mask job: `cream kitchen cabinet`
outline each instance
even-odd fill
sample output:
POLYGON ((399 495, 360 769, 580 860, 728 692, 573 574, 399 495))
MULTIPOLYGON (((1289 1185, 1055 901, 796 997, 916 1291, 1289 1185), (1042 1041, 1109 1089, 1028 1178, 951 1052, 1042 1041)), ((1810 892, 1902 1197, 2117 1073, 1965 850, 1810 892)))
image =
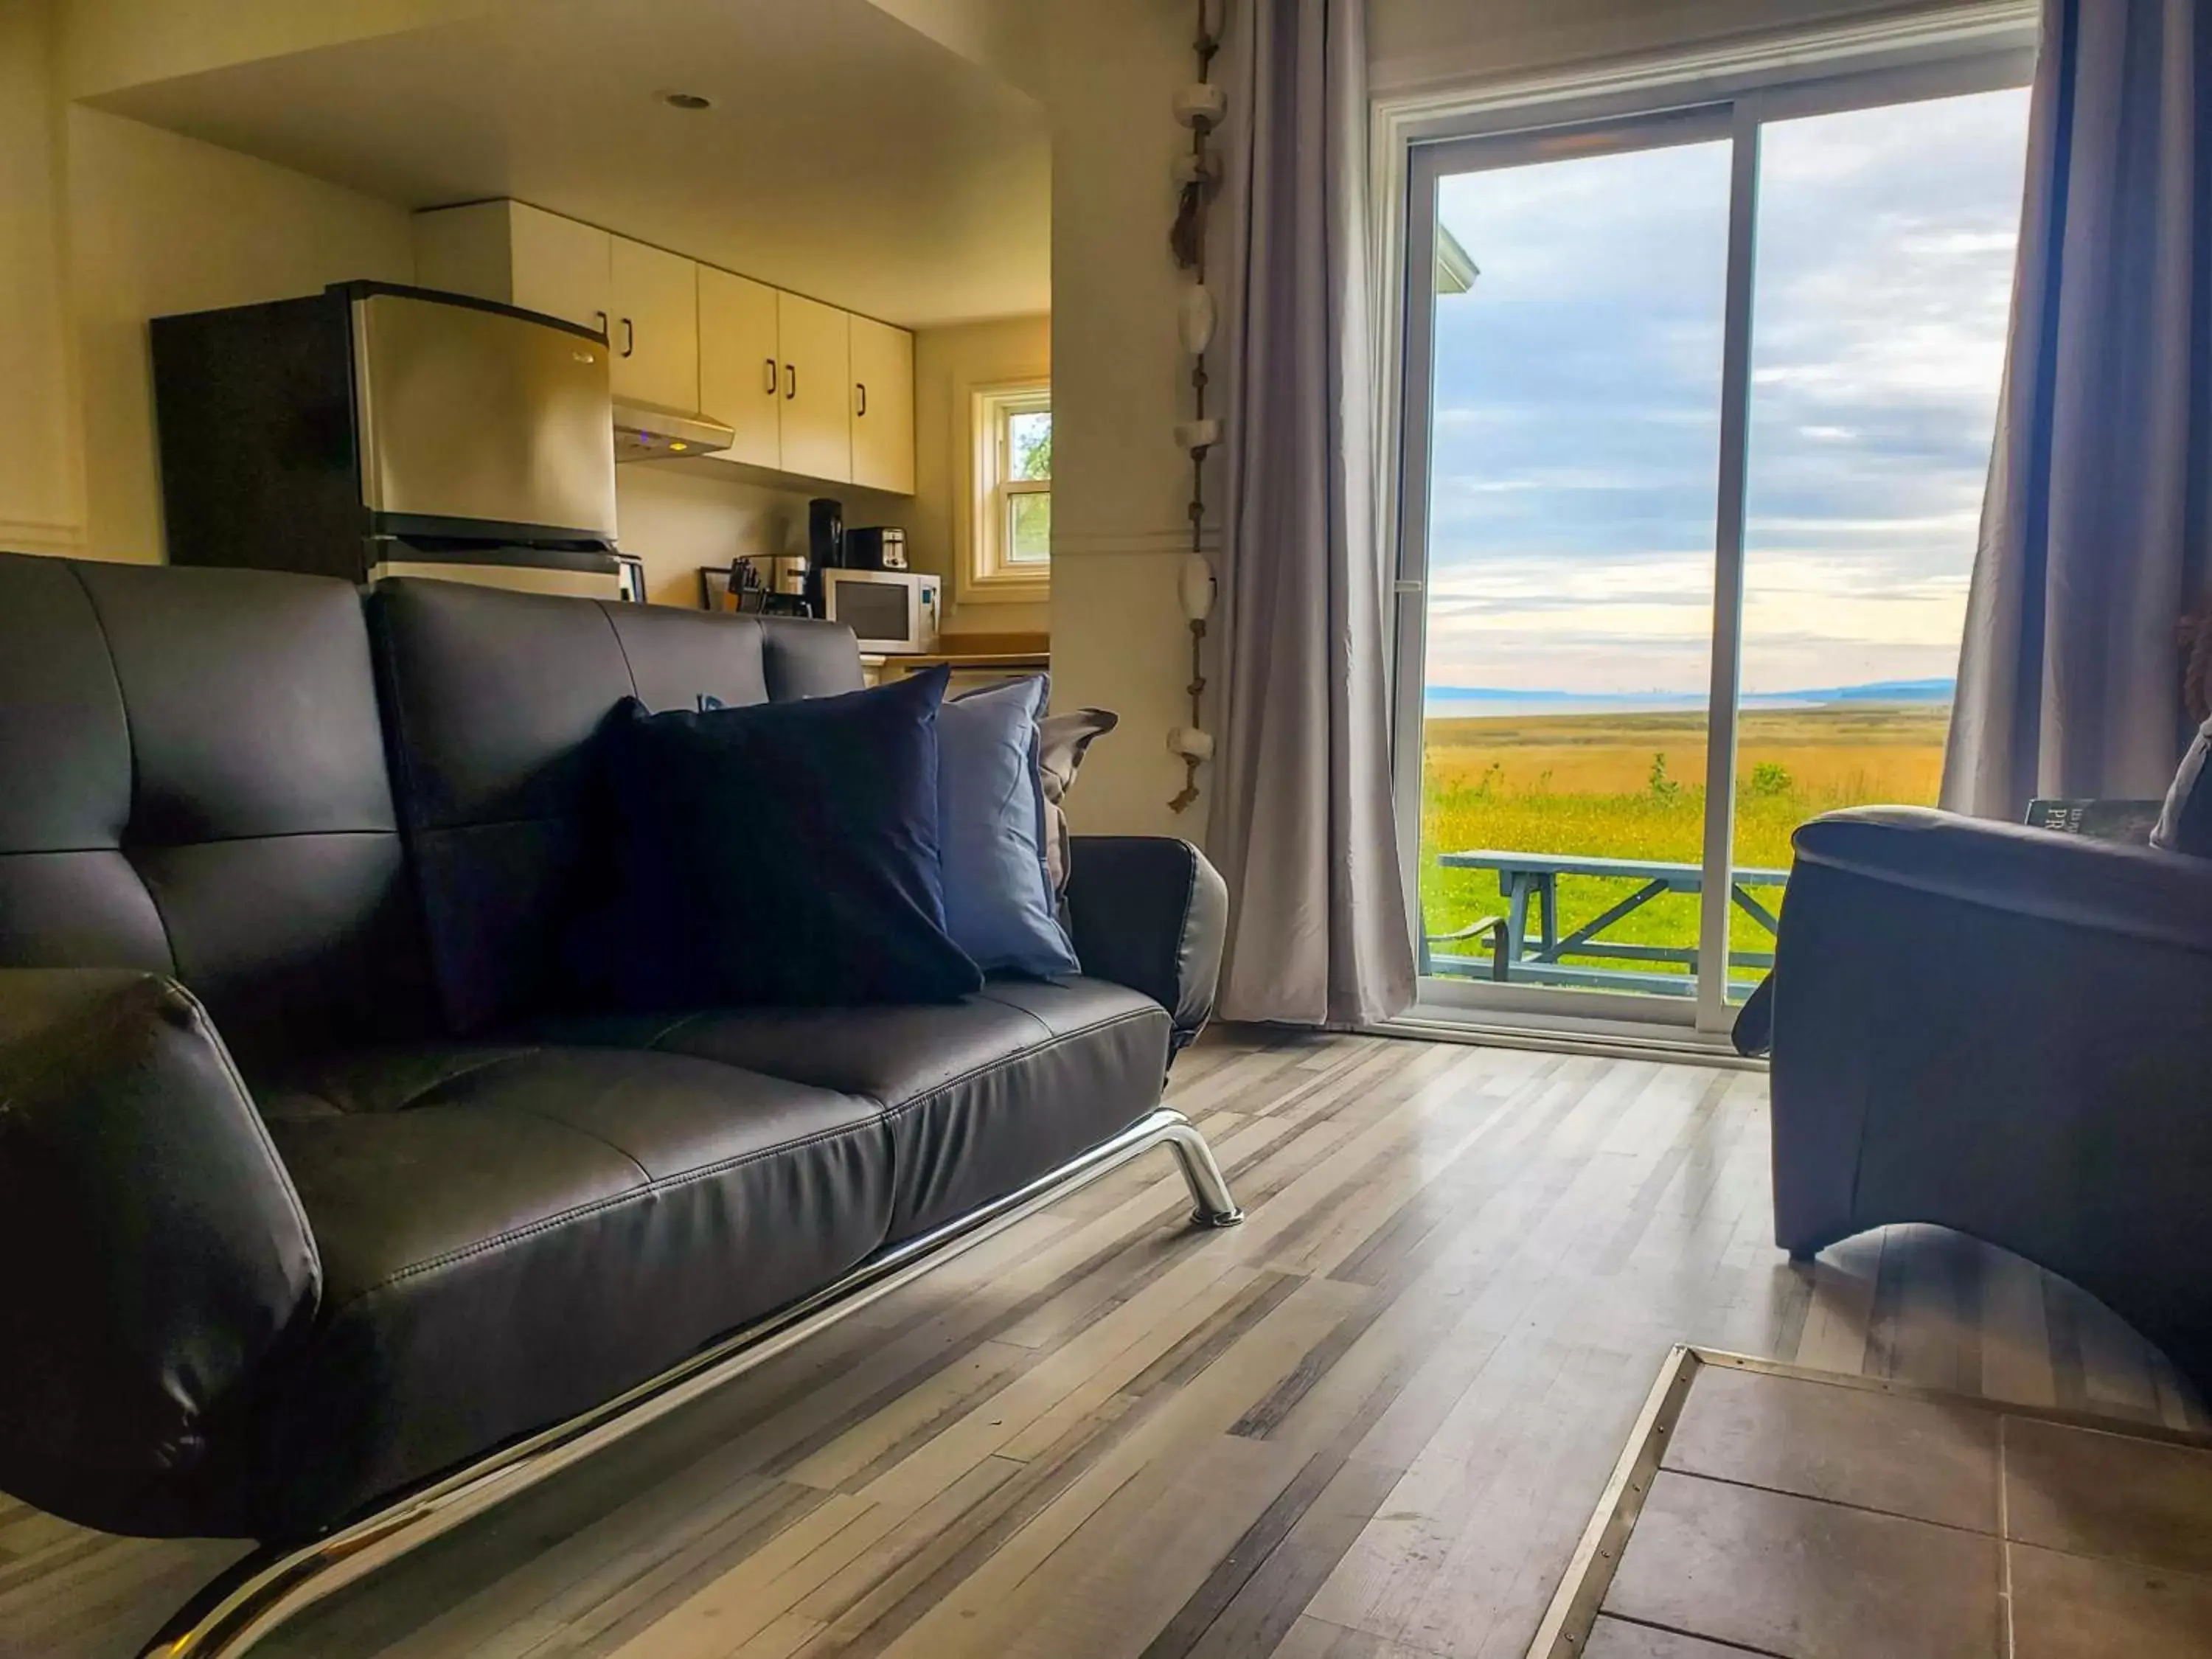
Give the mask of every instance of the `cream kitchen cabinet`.
POLYGON ((720 459, 772 470, 780 470, 783 372, 779 336, 779 294, 772 287, 704 264, 698 270, 700 412, 733 428, 734 441, 720 459))
POLYGON ((852 483, 861 487, 912 495, 915 486, 914 338, 908 331, 854 314, 848 324, 853 397, 851 426, 852 483))
POLYGON ((468 294, 565 319, 607 333, 617 398, 702 414, 730 426, 737 435, 727 452, 703 457, 812 480, 911 495, 914 488, 914 338, 908 331, 515 201, 497 201, 417 213, 414 219, 417 278, 424 286, 468 294))
POLYGON ((700 407, 700 346, 698 328, 697 265, 692 259, 617 235, 611 238, 610 336, 614 397, 691 413, 700 407))
POLYGON ((849 412, 849 315, 842 310, 781 290, 777 295, 778 337, 784 380, 780 407, 781 471, 841 483, 853 479, 852 421, 849 412))
POLYGON ((508 226, 512 282, 509 303, 605 331, 611 314, 611 248, 614 239, 605 231, 519 204, 506 204, 514 212, 508 226))
POLYGON ((908 332, 702 264, 699 271, 701 412, 731 426, 737 435, 730 448, 709 459, 747 464, 807 477, 910 494, 913 489, 913 342, 908 332))

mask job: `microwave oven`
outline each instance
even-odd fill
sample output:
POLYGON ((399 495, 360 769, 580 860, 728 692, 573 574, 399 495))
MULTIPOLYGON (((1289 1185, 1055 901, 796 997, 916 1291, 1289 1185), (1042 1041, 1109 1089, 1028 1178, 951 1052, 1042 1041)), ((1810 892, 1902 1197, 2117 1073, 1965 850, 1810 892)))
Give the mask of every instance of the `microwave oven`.
POLYGON ((927 653, 935 649, 939 632, 941 577, 933 574, 836 568, 820 571, 823 616, 851 627, 863 653, 903 654, 927 653))

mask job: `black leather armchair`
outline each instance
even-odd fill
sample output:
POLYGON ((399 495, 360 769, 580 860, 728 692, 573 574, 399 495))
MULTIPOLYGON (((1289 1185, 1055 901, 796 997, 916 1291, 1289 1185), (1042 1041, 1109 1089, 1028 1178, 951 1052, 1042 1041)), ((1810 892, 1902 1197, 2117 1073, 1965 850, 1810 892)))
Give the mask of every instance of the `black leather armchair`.
POLYGON ((1911 808, 1869 808, 1829 815, 1800 829, 1771 982, 1773 1172, 1777 1242, 1799 1257, 1868 1228, 1894 1222, 1938 1223, 2018 1252, 2090 1291, 2128 1319, 2203 1386, 2212 1377, 2212 861, 1911 808))

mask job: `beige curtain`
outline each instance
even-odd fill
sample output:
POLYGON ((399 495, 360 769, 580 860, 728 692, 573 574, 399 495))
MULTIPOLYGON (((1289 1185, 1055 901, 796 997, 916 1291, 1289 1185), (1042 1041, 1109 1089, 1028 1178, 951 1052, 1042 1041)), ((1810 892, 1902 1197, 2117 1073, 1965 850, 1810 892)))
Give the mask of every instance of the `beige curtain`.
POLYGON ((2034 796, 2149 798, 2163 794, 2185 741, 2176 628, 2181 614, 2203 603, 2212 531, 2212 29, 2209 0, 2045 0, 2042 51, 2033 89, 2027 186, 2005 381, 1971 595, 1942 799, 1952 810, 2014 821, 2034 796))
POLYGON ((1403 1009, 1414 994, 1413 957, 1395 847, 1389 772, 1383 556, 1373 531, 1371 307, 1367 266, 1364 5, 1358 0, 1243 0, 1231 8, 1221 77, 1228 99, 1223 192, 1212 216, 1212 259, 1224 316, 1219 383, 1227 390, 1218 729, 1222 736, 1207 842, 1232 894, 1231 927, 1218 1009, 1225 1018, 1340 1025, 1372 1023, 1403 1009))

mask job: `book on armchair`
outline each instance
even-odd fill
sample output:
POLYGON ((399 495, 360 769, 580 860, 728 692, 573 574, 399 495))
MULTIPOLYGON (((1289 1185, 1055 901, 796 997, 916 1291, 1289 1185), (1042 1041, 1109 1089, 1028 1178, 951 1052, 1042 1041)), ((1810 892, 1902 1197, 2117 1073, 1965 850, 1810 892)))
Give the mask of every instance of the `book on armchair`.
POLYGON ((2029 826, 2104 841, 2145 846, 2161 814, 2162 800, 2038 799, 2031 802, 2025 820, 2029 826))

